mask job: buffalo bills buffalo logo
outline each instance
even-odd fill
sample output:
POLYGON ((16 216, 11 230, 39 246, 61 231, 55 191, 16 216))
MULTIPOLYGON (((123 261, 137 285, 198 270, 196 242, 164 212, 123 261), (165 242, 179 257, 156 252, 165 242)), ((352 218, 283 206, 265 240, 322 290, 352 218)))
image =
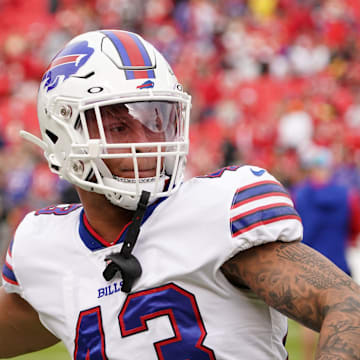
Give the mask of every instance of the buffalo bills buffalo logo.
POLYGON ((148 80, 142 84, 136 87, 139 89, 143 89, 152 88, 154 87, 154 82, 150 80, 148 80))
POLYGON ((82 41, 70 45, 65 48, 57 54, 57 55, 53 60, 48 69, 42 78, 42 82, 45 81, 44 87, 49 91, 55 88, 59 83, 64 81, 72 75, 76 74, 79 70, 89 59, 93 53, 94 49, 88 46, 88 41, 82 41))

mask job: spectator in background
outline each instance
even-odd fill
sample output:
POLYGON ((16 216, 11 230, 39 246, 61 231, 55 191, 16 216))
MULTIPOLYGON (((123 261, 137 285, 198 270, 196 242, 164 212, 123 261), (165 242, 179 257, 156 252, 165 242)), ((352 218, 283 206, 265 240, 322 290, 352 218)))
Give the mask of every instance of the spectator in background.
MULTIPOLYGON (((351 276, 351 270, 346 258, 346 250, 349 244, 349 239, 360 232, 360 207, 358 195, 350 188, 333 180, 332 175, 332 154, 327 148, 321 147, 315 147, 308 152, 304 161, 305 168, 309 171, 307 178, 303 183, 295 187, 293 194, 295 206, 302 219, 304 228, 304 233, 303 242, 323 254, 345 272, 351 276)), ((311 330, 302 328, 302 337, 304 353, 304 359, 313 359, 316 341, 316 334, 311 330)))
POLYGON ((301 151, 302 148, 307 147, 312 138, 314 130, 313 127, 313 120, 306 108, 305 101, 298 99, 293 99, 288 101, 284 114, 280 117, 278 127, 278 142, 281 147, 286 148, 292 148, 301 151))

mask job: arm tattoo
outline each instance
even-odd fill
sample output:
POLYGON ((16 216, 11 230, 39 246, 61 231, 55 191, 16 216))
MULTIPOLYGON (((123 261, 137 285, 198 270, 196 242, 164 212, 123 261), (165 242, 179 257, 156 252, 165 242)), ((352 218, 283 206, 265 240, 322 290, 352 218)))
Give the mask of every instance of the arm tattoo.
POLYGON ((343 276, 339 277, 339 273, 337 268, 334 268, 333 264, 323 257, 315 256, 313 252, 307 247, 298 247, 290 250, 285 244, 281 244, 276 251, 278 257, 285 260, 298 265, 304 271, 299 276, 303 278, 308 284, 313 286, 318 289, 324 289, 335 288, 339 289, 343 286, 350 286, 352 280, 343 276))
POLYGON ((269 305, 306 326, 317 331, 321 330, 318 349, 318 359, 360 359, 360 288, 350 278, 327 259, 304 244, 298 243, 285 243, 277 242, 250 249, 240 253, 223 265, 222 270, 224 274, 232 284, 240 288, 248 287, 260 297, 269 305))

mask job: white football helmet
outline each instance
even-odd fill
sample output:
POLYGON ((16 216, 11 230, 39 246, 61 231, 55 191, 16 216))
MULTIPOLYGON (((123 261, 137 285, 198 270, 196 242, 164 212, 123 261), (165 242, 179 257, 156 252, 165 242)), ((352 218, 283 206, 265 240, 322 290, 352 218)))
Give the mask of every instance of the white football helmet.
POLYGON ((189 115, 191 104, 191 97, 183 91, 167 61, 154 47, 137 34, 118 30, 104 30, 85 33, 74 38, 53 59, 41 82, 38 97, 38 115, 42 140, 22 130, 21 135, 25 138, 42 147, 51 171, 75 185, 88 191, 104 194, 113 204, 131 210, 135 209, 143 189, 151 193, 150 202, 175 192, 182 181, 189 143, 189 115))

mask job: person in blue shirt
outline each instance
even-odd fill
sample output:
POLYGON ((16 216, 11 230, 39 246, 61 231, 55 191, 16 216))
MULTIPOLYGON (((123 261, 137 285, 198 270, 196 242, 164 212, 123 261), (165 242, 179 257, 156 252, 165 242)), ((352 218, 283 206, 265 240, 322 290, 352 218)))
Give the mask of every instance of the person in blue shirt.
MULTIPOLYGON (((360 232, 360 208, 359 198, 355 190, 347 186, 336 181, 332 176, 333 172, 332 167, 332 156, 331 151, 323 147, 319 147, 310 150, 304 164, 305 168, 309 171, 305 181, 295 187, 293 191, 293 198, 295 207, 302 219, 304 230, 303 242, 314 249, 320 252, 346 273, 351 276, 351 269, 347 260, 346 252, 350 239, 360 232)), ((304 354, 304 359, 308 359, 312 357, 316 341, 316 334, 309 329, 303 328, 302 335, 304 354)))

